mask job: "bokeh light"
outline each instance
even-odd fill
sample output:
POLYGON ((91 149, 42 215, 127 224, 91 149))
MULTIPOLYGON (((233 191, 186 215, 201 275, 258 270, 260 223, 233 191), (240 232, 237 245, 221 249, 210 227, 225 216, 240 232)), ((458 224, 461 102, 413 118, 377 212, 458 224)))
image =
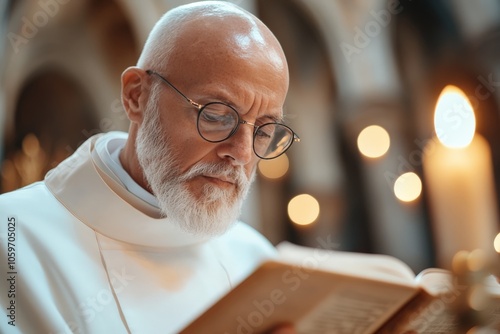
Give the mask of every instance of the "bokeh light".
POLYGON ((282 155, 275 159, 269 160, 260 160, 258 165, 258 169, 261 175, 268 179, 275 180, 279 179, 286 175, 289 169, 289 160, 286 154, 282 154, 282 155))
POLYGON ((358 136, 357 141, 358 148, 361 153, 365 156, 371 158, 377 158, 382 156, 389 150, 390 144, 390 138, 388 133, 385 129, 380 126, 376 125, 371 125, 362 130, 358 136))
POLYGON ((488 258, 484 250, 480 249, 475 249, 469 253, 469 255, 467 259, 467 265, 469 270, 472 271, 480 271, 482 270, 487 266, 488 258))
POLYGON ((308 194, 301 194, 291 199, 288 205, 288 214, 290 218, 295 224, 302 225, 307 225, 311 224, 316 221, 319 216, 320 210, 319 202, 312 196, 308 194))
POLYGON ((489 297, 488 293, 485 288, 486 287, 481 284, 474 284, 470 289, 468 297, 468 304, 473 310, 478 311, 483 311, 488 305, 489 297))
POLYGON ((40 150, 40 144, 38 139, 35 135, 30 133, 30 134, 26 135, 23 140, 22 143, 22 149, 25 155, 31 157, 33 157, 37 155, 40 150))
POLYGON ((422 191, 422 183, 418 175, 413 172, 409 172, 403 174, 396 179, 394 186, 394 192, 396 197, 400 200, 404 202, 410 202, 416 200, 420 195, 422 191))
POLYGON ((500 233, 498 233, 494 240, 494 247, 496 251, 496 252, 500 253, 500 233))
POLYGON ((461 274, 465 273, 468 269, 467 260, 468 262, 469 252, 465 250, 461 250, 456 253, 453 257, 452 262, 452 268, 454 273, 461 274))

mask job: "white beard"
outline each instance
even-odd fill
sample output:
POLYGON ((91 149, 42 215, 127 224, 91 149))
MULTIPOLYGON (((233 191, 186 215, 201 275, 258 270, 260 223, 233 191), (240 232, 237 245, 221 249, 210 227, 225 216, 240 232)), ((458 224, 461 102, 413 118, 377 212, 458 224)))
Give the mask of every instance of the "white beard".
POLYGON ((139 128, 136 143, 136 151, 139 163, 143 170, 145 177, 158 201, 162 215, 174 222, 182 229, 192 234, 213 236, 222 234, 236 221, 240 214, 243 201, 256 174, 254 172, 249 180, 246 175, 242 166, 236 167, 227 162, 213 163, 204 163, 200 162, 192 166, 184 175, 179 170, 178 164, 179 158, 175 156, 171 147, 168 135, 163 131, 159 116, 158 101, 158 85, 153 85, 151 95, 145 110, 143 122, 139 128), (200 199, 196 199, 189 190, 186 182, 199 175, 206 175, 225 176, 235 181, 235 187, 229 190, 220 188, 213 184, 208 183, 203 186, 200 199))

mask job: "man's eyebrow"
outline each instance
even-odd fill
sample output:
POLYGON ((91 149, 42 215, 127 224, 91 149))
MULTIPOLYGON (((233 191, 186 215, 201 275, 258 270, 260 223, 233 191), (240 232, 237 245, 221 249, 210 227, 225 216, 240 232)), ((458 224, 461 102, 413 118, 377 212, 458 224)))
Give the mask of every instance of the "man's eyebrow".
MULTIPOLYGON (((205 100, 209 102, 201 103, 200 101, 201 104, 205 104, 211 102, 221 102, 226 104, 232 107, 242 116, 241 111, 240 113, 240 108, 234 104, 232 100, 227 98, 228 97, 223 94, 212 94, 211 97, 206 98, 205 100)), ((263 119, 267 118, 273 122, 280 123, 284 123, 284 120, 283 111, 282 111, 280 116, 273 115, 267 114, 266 115, 262 115, 259 119, 263 119)), ((204 100, 203 98, 200 98, 200 100, 204 100)))
POLYGON ((278 123, 282 123, 284 120, 282 116, 265 115, 261 117, 264 118, 268 118, 274 122, 278 123))

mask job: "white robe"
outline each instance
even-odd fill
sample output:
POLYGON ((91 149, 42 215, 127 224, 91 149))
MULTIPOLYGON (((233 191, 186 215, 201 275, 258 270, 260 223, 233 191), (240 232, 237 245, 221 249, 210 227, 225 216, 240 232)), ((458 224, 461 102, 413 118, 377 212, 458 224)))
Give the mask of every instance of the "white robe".
POLYGON ((99 136, 89 139, 71 156, 46 175, 46 180, 0 196, 0 267, 2 271, 0 282, 0 333, 176 333, 246 276, 262 260, 276 255, 274 249, 269 242, 249 226, 238 221, 225 235, 211 239, 195 237, 180 230, 166 219, 159 219, 112 178, 103 171, 101 162, 92 151, 99 136))

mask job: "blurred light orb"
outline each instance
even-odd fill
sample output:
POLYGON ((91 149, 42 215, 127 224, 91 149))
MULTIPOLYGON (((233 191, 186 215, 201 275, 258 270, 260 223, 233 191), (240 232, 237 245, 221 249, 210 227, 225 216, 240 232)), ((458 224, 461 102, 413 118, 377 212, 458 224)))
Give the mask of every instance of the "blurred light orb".
POLYGON ((498 233, 494 240, 494 247, 497 253, 500 253, 500 233, 498 233))
POLYGON ((467 272, 468 268, 467 262, 468 262, 469 255, 469 251, 464 250, 460 250, 453 256, 452 263, 452 267, 453 271, 459 274, 463 274, 463 273, 467 272))
POLYGON ((300 225, 307 225, 311 224, 316 221, 319 216, 320 210, 320 206, 318 201, 312 196, 308 194, 301 194, 291 199, 288 205, 288 214, 290 218, 295 224, 300 225))
POLYGON ((418 175, 413 172, 409 172, 403 174, 396 179, 394 186, 394 192, 396 197, 400 200, 404 202, 411 202, 417 199, 420 195, 422 191, 422 183, 418 175))
POLYGON ((376 125, 370 125, 361 131, 357 139, 357 143, 359 151, 365 156, 371 158, 378 158, 382 156, 389 150, 390 144, 390 137, 387 131, 383 127, 376 125))
POLYGON ((474 310, 478 311, 482 311, 486 309, 488 305, 489 297, 489 295, 486 289, 483 285, 479 284, 474 284, 470 289, 470 291, 467 300, 468 298, 468 305, 474 310))
POLYGON ((261 175, 268 179, 276 180, 286 175, 289 169, 289 160, 286 154, 283 154, 277 158, 270 160, 260 160, 258 165, 258 169, 261 175))
POLYGON ((37 155, 40 150, 40 144, 38 139, 34 134, 30 133, 23 138, 22 145, 22 149, 25 155, 29 157, 33 157, 37 155))
POLYGON ((467 260, 467 266, 470 271, 479 271, 485 269, 487 265, 488 259, 486 254, 484 250, 480 249, 475 249, 469 253, 467 260))

